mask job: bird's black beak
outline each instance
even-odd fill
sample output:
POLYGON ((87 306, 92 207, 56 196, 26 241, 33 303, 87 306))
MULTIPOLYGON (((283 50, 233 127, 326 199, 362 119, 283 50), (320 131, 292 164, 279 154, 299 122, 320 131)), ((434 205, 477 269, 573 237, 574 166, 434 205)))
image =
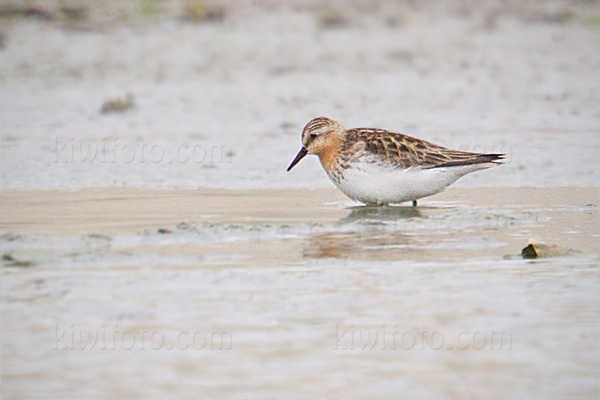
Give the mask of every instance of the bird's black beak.
POLYGON ((307 149, 304 147, 303 146, 287 169, 287 171, 290 171, 297 163, 301 161, 301 159, 305 157, 307 154, 307 149))

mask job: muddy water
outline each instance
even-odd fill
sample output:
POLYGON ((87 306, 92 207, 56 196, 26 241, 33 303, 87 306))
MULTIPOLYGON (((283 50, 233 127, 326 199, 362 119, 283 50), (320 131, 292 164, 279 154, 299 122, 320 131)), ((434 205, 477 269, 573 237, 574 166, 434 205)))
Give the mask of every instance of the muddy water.
POLYGON ((600 229, 599 189, 455 189, 422 202, 421 207, 358 208, 333 190, 282 190, 258 191, 109 189, 66 191, 7 191, 1 192, 0 245, 5 256, 2 269, 2 391, 6 398, 93 397, 165 398, 175 392, 189 398, 398 398, 399 393, 412 398, 591 398, 598 394, 600 229), (525 261, 517 255, 531 237, 567 249, 561 257, 525 261))

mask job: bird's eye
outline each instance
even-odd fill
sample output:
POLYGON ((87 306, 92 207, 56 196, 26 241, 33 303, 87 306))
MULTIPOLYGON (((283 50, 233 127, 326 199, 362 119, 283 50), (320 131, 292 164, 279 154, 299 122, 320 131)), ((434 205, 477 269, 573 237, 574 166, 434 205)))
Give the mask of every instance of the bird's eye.
POLYGON ((316 134, 310 134, 309 136, 309 140, 311 141, 315 140, 318 135, 316 134))

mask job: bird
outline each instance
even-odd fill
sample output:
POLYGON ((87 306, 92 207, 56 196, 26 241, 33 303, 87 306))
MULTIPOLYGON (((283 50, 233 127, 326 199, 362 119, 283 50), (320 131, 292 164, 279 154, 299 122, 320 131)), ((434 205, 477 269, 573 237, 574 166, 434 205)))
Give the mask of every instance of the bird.
POLYGON ((411 136, 383 129, 369 128, 359 128, 345 129, 338 121, 325 117, 317 117, 308 122, 301 134, 302 147, 286 170, 291 171, 307 154, 317 155, 323 168, 332 182, 350 199, 368 206, 381 206, 411 202, 414 207, 419 199, 439 193, 467 174, 503 163, 506 154, 496 153, 491 154, 467 152, 449 149, 411 136))

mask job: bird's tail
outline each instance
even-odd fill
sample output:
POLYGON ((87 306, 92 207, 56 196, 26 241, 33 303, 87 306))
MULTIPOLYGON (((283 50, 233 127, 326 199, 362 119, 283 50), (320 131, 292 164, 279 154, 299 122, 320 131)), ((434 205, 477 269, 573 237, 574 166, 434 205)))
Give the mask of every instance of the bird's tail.
POLYGON ((492 154, 473 154, 473 157, 463 159, 459 160, 454 160, 441 163, 429 168, 437 168, 448 167, 463 166, 481 164, 481 168, 485 168, 493 166, 493 165, 502 164, 505 158, 505 154, 497 153, 492 154))

